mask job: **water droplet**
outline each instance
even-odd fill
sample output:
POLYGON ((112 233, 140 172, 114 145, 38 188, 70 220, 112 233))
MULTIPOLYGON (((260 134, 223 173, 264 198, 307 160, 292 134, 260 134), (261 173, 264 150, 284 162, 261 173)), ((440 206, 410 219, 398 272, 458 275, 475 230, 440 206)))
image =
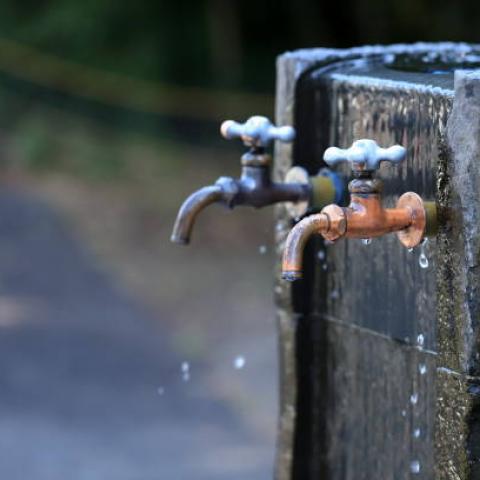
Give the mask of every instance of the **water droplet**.
POLYGON ((282 272, 282 279, 283 279, 289 282, 293 282, 298 280, 303 277, 298 273, 300 272, 295 272, 291 271, 293 272, 282 272))
POLYGON ((425 338, 423 334, 419 334, 417 337, 417 343, 419 346, 423 346, 424 344, 425 338))
POLYGON ((331 294, 330 292, 330 297, 333 299, 337 299, 341 296, 340 295, 339 291, 335 289, 336 290, 332 290, 331 294))
POLYGON ((283 225, 281 223, 277 223, 275 228, 277 232, 281 232, 283 229, 283 225))
POLYGON ((417 393, 413 393, 410 397, 410 402, 412 405, 416 405, 418 401, 418 395, 417 393))
POLYGON ((412 248, 408 248, 407 252, 408 251, 410 253, 411 253, 415 250, 412 248))
POLYGON ((423 375, 427 372, 427 366, 424 364, 420 364, 419 367, 419 372, 422 376, 423 375))
POLYGON ((274 290, 276 294, 281 294, 283 290, 281 286, 277 285, 274 290))
POLYGON ((319 250, 317 254, 317 258, 321 261, 323 261, 325 258, 326 254, 324 250, 319 250))
POLYGON ((328 267, 327 263, 323 263, 322 266, 322 270, 325 271, 329 268, 328 267))
POLYGON ((421 430, 419 428, 415 428, 417 429, 414 429, 413 433, 413 437, 415 438, 419 438, 421 434, 421 430))
POLYGON ((237 370, 241 369, 245 366, 246 362, 245 357, 238 355, 234 360, 233 364, 235 369, 237 369, 237 370))
POLYGON ((163 396, 165 392, 165 391, 164 387, 161 387, 161 386, 157 388, 157 392, 159 396, 163 396))
POLYGON ((372 241, 372 239, 370 238, 364 238, 366 239, 362 239, 362 244, 365 245, 370 245, 372 241))
POLYGON ((259 253, 262 255, 266 254, 267 252, 267 246, 265 245, 260 245, 258 249, 259 253))
POLYGON ((407 414, 406 410, 402 410, 401 413, 402 417, 406 417, 406 412, 407 414))
POLYGON ((183 381, 188 382, 190 379, 190 366, 188 362, 182 362, 181 366, 181 370, 182 376, 183 381))
POLYGON ((422 240, 421 245, 423 247, 425 247, 427 245, 428 241, 428 237, 426 237, 422 240))
POLYGON ((421 468, 420 462, 417 460, 415 460, 410 463, 410 469, 411 473, 417 474, 420 472, 421 468))
POLYGON ((420 267, 424 269, 428 268, 429 264, 428 258, 427 257, 424 252, 422 252, 419 257, 419 263, 420 267))

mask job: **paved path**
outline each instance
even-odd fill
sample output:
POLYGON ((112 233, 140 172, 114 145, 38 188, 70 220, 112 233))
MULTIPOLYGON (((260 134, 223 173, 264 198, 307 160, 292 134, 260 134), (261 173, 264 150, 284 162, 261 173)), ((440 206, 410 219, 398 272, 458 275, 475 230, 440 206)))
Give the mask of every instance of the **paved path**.
POLYGON ((94 260, 70 235, 67 227, 49 208, 23 191, 3 187, 0 196, 0 477, 10 480, 154 480, 264 480, 271 477, 272 450, 253 437, 224 403, 209 396, 201 369, 192 373, 190 381, 184 383, 180 374, 180 360, 169 348, 168 335, 154 316, 113 285, 108 276, 97 269, 94 260), (165 390, 161 396, 157 391, 160 386, 165 390))

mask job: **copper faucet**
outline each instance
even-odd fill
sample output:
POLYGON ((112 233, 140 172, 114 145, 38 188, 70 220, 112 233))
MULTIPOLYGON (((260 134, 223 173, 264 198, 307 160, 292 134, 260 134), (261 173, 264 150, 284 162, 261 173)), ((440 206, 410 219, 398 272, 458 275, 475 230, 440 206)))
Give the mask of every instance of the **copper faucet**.
POLYGON ((408 248, 412 248, 420 244, 425 236, 434 233, 436 222, 436 207, 434 202, 424 202, 418 194, 411 192, 404 193, 399 199, 395 208, 388 209, 383 207, 381 199, 382 182, 374 177, 374 173, 379 167, 381 161, 388 161, 397 164, 403 161, 406 155, 406 149, 398 145, 386 149, 378 146, 375 141, 366 139, 354 142, 350 149, 329 148, 325 151, 324 160, 330 167, 342 162, 350 162, 354 179, 349 183, 350 205, 344 208, 334 204, 324 207, 320 213, 308 216, 295 225, 287 237, 282 266, 282 278, 292 281, 302 278, 303 248, 312 234, 320 234, 326 239, 333 242, 343 237, 369 239, 395 231, 401 243, 408 248))
POLYGON ((300 167, 293 167, 287 174, 283 183, 274 182, 271 178, 271 157, 265 150, 274 139, 285 143, 292 142, 295 136, 295 130, 289 126, 276 127, 265 117, 253 116, 243 124, 232 121, 224 121, 221 127, 221 134, 227 139, 240 138, 250 150, 241 157, 242 171, 241 178, 221 177, 212 185, 201 188, 186 199, 178 213, 171 238, 172 243, 188 244, 196 217, 204 208, 213 203, 221 203, 230 208, 243 205, 259 208, 279 202, 288 202, 291 215, 297 217, 304 215, 309 208, 320 209, 332 201, 339 202, 344 196, 344 183, 340 176, 323 168, 318 175, 310 177, 306 171, 300 167))

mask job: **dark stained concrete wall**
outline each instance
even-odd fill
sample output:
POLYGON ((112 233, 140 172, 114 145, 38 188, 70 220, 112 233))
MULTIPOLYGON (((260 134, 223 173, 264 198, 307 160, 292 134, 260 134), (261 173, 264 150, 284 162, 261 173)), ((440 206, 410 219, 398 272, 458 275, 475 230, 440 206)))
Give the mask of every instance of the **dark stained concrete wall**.
MULTIPOLYGON (((352 240, 325 247, 319 238, 312 241, 306 254, 307 279, 300 285, 290 286, 278 280, 276 291, 279 309, 280 353, 282 373, 277 479, 411 479, 414 462, 421 464, 418 478, 460 479, 479 478, 476 470, 478 415, 476 406, 477 386, 477 305, 478 177, 480 150, 480 79, 473 74, 457 73, 455 91, 393 86, 332 78, 327 65, 348 58, 368 57, 381 51, 367 48, 344 51, 320 50, 295 52, 280 57, 278 64, 277 123, 296 125, 299 134, 295 146, 277 145, 276 174, 280 179, 292 163, 301 163, 313 173, 319 166, 323 150, 330 145, 348 146, 355 138, 370 137, 384 144, 401 143, 409 149, 407 164, 398 171, 385 166, 379 174, 385 181, 388 203, 406 190, 414 190, 427 199, 436 199, 441 208, 441 228, 437 239, 430 241, 426 250, 431 265, 425 270, 418 267, 418 252, 408 253, 394 236, 374 240, 368 247, 352 240)), ((277 245, 279 256, 291 223, 281 205, 277 209, 277 245)), ((386 47, 392 53, 456 49, 452 44, 386 47)))

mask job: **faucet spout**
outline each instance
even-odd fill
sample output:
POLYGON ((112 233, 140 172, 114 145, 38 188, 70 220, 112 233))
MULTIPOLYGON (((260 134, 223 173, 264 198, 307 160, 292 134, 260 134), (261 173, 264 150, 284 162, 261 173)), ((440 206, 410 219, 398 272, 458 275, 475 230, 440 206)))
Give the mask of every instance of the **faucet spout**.
POLYGON ((221 201, 223 198, 223 191, 221 187, 216 185, 204 187, 189 196, 182 205, 177 215, 173 230, 171 237, 172 242, 179 244, 187 245, 190 241, 191 234, 194 224, 196 218, 199 213, 208 206, 213 203, 221 201))
POLYGON ((304 248, 309 238, 314 234, 328 233, 330 224, 328 215, 324 213, 319 213, 305 218, 295 225, 288 235, 285 246, 282 268, 282 278, 289 281, 294 281, 302 278, 303 262, 303 254, 304 248))

